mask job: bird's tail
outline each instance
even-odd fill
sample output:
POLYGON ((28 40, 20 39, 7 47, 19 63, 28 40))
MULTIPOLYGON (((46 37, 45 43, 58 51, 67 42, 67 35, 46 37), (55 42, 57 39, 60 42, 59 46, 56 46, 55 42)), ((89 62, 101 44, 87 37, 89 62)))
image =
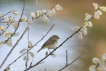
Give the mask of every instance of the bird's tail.
POLYGON ((38 50, 37 53, 42 50, 42 48, 38 50))

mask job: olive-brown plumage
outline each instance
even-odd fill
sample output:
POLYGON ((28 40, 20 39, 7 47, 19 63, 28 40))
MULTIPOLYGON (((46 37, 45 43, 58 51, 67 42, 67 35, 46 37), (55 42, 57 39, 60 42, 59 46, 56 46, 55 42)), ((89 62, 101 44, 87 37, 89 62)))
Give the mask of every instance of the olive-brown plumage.
POLYGON ((51 49, 55 49, 55 48, 57 44, 59 39, 61 39, 56 35, 51 36, 46 42, 45 42, 41 48, 41 49, 38 50, 37 53, 41 50, 45 48, 51 49))

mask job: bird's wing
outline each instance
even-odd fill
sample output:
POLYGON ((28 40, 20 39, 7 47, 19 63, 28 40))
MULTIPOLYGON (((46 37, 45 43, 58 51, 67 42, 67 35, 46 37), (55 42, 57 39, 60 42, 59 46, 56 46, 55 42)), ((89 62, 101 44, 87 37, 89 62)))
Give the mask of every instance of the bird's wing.
POLYGON ((51 41, 50 37, 43 45, 42 48, 47 47, 45 46, 49 46, 55 43, 55 40, 52 39, 51 41))

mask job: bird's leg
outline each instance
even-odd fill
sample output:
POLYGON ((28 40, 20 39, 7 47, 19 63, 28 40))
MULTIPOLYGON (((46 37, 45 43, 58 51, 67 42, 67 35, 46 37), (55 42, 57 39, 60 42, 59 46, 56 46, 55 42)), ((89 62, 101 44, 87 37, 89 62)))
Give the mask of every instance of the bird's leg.
POLYGON ((49 52, 50 54, 50 50, 48 48, 49 52))

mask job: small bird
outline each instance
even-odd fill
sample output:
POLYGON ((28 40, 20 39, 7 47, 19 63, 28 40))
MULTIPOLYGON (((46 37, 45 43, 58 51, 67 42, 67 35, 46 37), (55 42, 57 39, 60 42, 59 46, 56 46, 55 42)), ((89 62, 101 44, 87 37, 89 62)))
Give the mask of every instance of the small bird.
POLYGON ((5 71, 10 71, 10 67, 9 67, 4 70, 5 71))
POLYGON ((55 48, 57 44, 59 39, 61 39, 56 35, 51 36, 46 42, 45 42, 41 48, 41 49, 38 50, 37 53, 41 50, 45 48, 48 48, 48 50, 51 49, 55 49, 55 48))

